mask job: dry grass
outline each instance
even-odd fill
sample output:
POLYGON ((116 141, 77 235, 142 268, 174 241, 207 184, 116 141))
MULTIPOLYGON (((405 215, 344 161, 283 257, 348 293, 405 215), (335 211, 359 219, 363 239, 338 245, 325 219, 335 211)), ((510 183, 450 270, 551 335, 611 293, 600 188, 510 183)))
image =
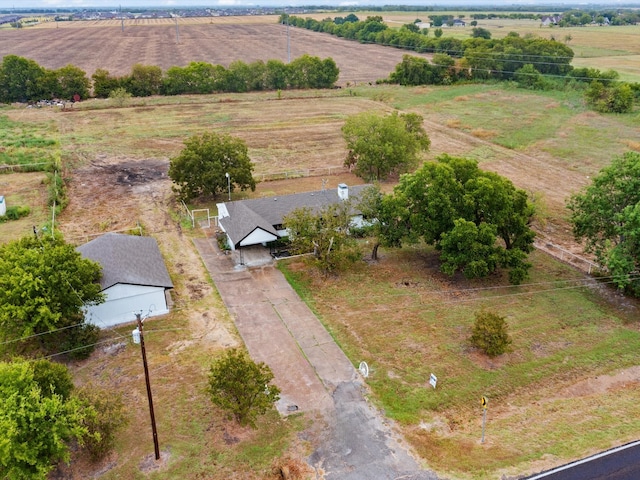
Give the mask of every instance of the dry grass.
POLYGON ((634 388, 640 381, 635 352, 640 346, 640 337, 633 319, 638 306, 626 312, 594 290, 567 288, 582 277, 579 273, 538 253, 531 255, 535 266, 529 286, 509 287, 503 275, 479 281, 468 281, 458 276, 451 278, 439 273, 435 253, 429 249, 409 248, 399 252, 386 252, 379 263, 368 264, 330 280, 292 266, 316 310, 354 364, 366 360, 372 373, 368 381, 381 408, 400 423, 405 436, 431 467, 454 478, 491 479, 506 474, 520 474, 567 461, 635 438, 635 429, 640 426, 634 388), (511 353, 489 360, 468 345, 474 312, 484 307, 506 316, 514 343, 511 353), (483 394, 490 398, 486 444, 480 444, 482 410, 478 401, 483 394), (436 390, 428 386, 430 372, 439 376, 436 390), (607 379, 610 375, 617 380, 594 382, 594 378, 607 379), (605 423, 607 430, 593 427, 605 423))
POLYGON ((51 213, 46 204, 47 194, 47 188, 44 183, 46 178, 44 173, 39 172, 35 173, 24 173, 0 174, 0 195, 4 195, 7 206, 28 206, 31 210, 31 214, 18 220, 8 221, 0 224, 0 244, 23 236, 32 234, 34 225, 39 229, 50 217, 51 213))
POLYGON ((471 129, 471 134, 475 137, 483 139, 490 139, 496 137, 498 133, 496 131, 484 129, 482 128, 477 128, 472 130, 471 129))
MULTIPOLYGON (((550 206, 547 232, 551 238, 568 238, 563 198, 622 148, 632 147, 640 140, 633 121, 588 113, 570 100, 480 86, 441 88, 372 87, 330 92, 285 92, 281 101, 272 93, 141 99, 120 110, 98 101, 88 102, 69 112, 10 110, 6 114, 14 120, 55 124, 65 160, 75 166, 69 187, 70 205, 58 222, 68 238, 128 227, 139 221, 159 241, 175 285, 176 308, 170 316, 150 322, 148 348, 158 411, 160 441, 167 458, 150 478, 272 478, 281 458, 303 459, 305 447, 291 438, 302 422, 291 426, 275 417, 267 417, 259 432, 237 430, 209 405, 201 388, 210 358, 222 349, 239 342, 232 323, 213 288, 191 243, 190 234, 179 221, 166 172, 169 158, 179 152, 186 136, 211 130, 230 133, 246 140, 257 173, 340 165, 345 154, 340 128, 347 115, 369 110, 387 112, 393 108, 424 113, 434 155, 442 152, 479 158, 485 166, 511 178, 519 186, 537 194, 550 206), (511 131, 530 133, 535 125, 544 126, 544 142, 527 144, 526 152, 505 148, 471 134, 474 129, 494 130, 508 139, 511 131), (606 142, 594 134, 616 138, 611 132, 623 135, 624 142, 606 142)), ((490 459, 491 474, 528 472, 631 437, 637 428, 637 402, 630 389, 611 387, 600 392, 607 403, 592 411, 597 398, 588 393, 558 400, 557 395, 583 380, 629 366, 635 357, 628 349, 638 348, 633 327, 621 326, 623 318, 587 294, 566 298, 525 293, 499 300, 459 289, 470 284, 440 275, 432 253, 407 250, 347 277, 316 284, 323 297, 318 307, 349 356, 356 361, 369 360, 381 403, 399 392, 405 396, 387 412, 405 424, 405 434, 432 465, 444 471, 457 464, 454 478, 481 478, 479 463, 490 459), (474 306, 486 301, 508 312, 518 350, 501 361, 488 362, 465 346, 466 333, 474 306), (478 397, 486 393, 491 399, 488 444, 478 446, 478 397), (587 418, 616 426, 605 431, 586 421, 576 427, 573 405, 587 418), (539 362, 527 381, 517 369, 524 362, 539 362), (430 370, 440 374, 437 391, 425 389, 430 370), (551 437, 564 439, 577 434, 583 441, 565 447, 551 437), (581 361, 593 349, 593 358, 581 361)), ((75 367, 79 382, 98 380, 124 394, 135 406, 132 423, 119 442, 113 457, 100 466, 73 465, 75 478, 86 478, 104 466, 111 468, 103 478, 141 478, 141 461, 152 451, 147 416, 139 353, 121 337, 127 345, 113 353, 103 352, 75 367)), ((254 195, 273 195, 321 188, 321 177, 262 183, 254 195)), ((553 280, 566 278, 566 267, 545 263, 542 274, 553 280)), ((330 179, 327 189, 342 181, 353 184, 358 180, 344 172, 330 179)), ((33 176, 21 187, 27 193, 43 191, 33 176)), ((24 201, 38 206, 38 195, 24 201)), ((117 332, 128 339, 130 327, 117 332)), ((7 224, 0 226, 4 240, 7 224)))
POLYGON ((628 140, 626 143, 631 150, 640 151, 640 142, 628 140))
MULTIPOLYGON (((183 142, 188 136, 210 131, 238 136, 247 142, 250 156, 256 165, 255 173, 259 175, 308 168, 341 167, 345 156, 341 128, 346 116, 372 109, 383 110, 385 106, 359 98, 346 95, 326 98, 284 98, 278 101, 275 96, 249 95, 237 100, 222 101, 226 96, 206 96, 200 99, 201 103, 137 106, 127 108, 94 110, 84 109, 58 114, 48 111, 21 110, 8 113, 10 117, 24 121, 35 120, 47 115, 57 122, 61 133, 60 142, 66 154, 83 160, 117 156, 145 158, 175 156, 183 147, 183 142)), ((95 105, 102 104, 96 100, 95 105)))

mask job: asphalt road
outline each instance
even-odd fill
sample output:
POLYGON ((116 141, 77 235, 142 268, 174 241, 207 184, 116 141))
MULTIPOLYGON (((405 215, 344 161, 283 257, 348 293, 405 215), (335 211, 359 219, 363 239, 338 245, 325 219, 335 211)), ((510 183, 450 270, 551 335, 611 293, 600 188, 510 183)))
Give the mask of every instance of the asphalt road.
POLYGON ((629 444, 600 453, 560 467, 528 477, 524 480, 640 480, 640 442, 634 442, 629 444))

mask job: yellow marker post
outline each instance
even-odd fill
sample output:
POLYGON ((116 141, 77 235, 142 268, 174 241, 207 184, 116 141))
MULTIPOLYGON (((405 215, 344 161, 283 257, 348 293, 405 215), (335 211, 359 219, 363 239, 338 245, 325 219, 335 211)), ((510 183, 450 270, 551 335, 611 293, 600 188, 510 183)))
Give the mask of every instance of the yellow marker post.
POLYGON ((481 403, 483 410, 482 432, 481 444, 482 443, 484 443, 485 435, 486 416, 488 404, 488 400, 487 397, 483 396, 481 398, 481 403))

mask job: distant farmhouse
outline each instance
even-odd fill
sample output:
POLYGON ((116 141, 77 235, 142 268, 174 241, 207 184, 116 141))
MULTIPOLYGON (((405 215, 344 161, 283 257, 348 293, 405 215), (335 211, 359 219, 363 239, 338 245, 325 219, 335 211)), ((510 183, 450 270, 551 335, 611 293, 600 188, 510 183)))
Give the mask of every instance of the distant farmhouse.
MULTIPOLYGON (((218 223, 222 231, 226 234, 228 246, 233 250, 243 247, 261 244, 265 246, 269 243, 287 236, 287 232, 283 225, 283 218, 296 209, 305 207, 316 211, 360 195, 363 189, 370 185, 364 185, 349 187, 345 184, 340 184, 336 190, 325 190, 273 197, 227 202, 217 204, 219 216, 218 223)), ((362 224, 362 215, 354 210, 353 220, 354 224, 362 224)))
POLYGON ((541 23, 542 26, 547 26, 558 25, 562 19, 562 15, 555 15, 547 16, 549 15, 544 15, 540 17, 541 23))

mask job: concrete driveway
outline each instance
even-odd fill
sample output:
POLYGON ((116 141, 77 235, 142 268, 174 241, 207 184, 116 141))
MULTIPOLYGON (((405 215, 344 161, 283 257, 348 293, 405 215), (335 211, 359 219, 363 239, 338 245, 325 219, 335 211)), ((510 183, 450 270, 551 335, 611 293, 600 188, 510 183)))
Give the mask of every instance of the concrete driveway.
POLYGON ((300 299, 279 271, 257 250, 250 254, 246 250, 241 265, 237 264, 240 255, 226 255, 220 251, 214 239, 198 238, 194 242, 253 360, 267 363, 274 374, 274 381, 281 390, 281 398, 276 407, 283 414, 299 411, 319 414, 326 427, 313 446, 315 450, 308 460, 325 479, 355 480, 412 479, 436 480, 437 476, 433 472, 422 470, 402 445, 401 441, 384 417, 365 400, 366 386, 353 366, 309 308, 300 299))

